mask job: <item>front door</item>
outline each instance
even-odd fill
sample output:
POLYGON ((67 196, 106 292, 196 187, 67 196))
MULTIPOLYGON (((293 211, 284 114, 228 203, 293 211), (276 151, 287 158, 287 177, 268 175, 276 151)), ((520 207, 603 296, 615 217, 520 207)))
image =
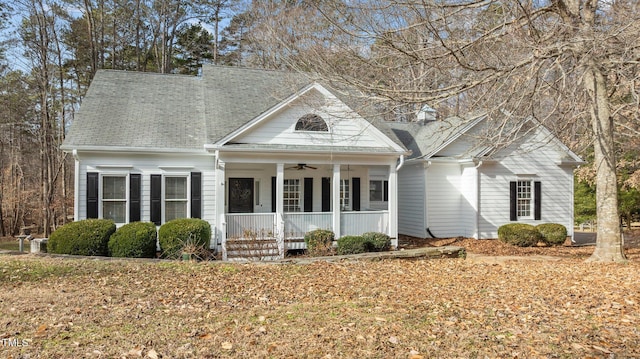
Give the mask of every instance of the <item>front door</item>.
POLYGON ((229 213, 254 213, 254 178, 229 178, 229 213))

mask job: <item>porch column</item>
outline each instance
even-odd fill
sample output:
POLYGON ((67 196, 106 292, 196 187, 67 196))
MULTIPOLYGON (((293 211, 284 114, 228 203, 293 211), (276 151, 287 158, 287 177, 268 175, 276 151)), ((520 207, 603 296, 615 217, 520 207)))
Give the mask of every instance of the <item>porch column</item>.
POLYGON ((340 164, 334 164, 333 169, 332 194, 332 221, 333 231, 335 235, 336 240, 341 237, 341 223, 340 192, 340 164))
POLYGON ((284 186, 284 163, 277 163, 276 174, 276 207, 275 219, 276 233, 278 245, 278 250, 280 258, 284 258, 284 239, 285 235, 284 220, 284 202, 283 198, 284 186))
POLYGON ((398 231, 397 227, 398 219, 397 187, 397 180, 396 163, 389 165, 388 199, 389 221, 389 232, 388 234, 391 238, 391 245, 397 248, 398 244, 398 231))
POLYGON ((223 260, 227 260, 226 239, 226 234, 227 230, 226 226, 225 199, 226 178, 225 169, 225 163, 218 159, 216 159, 215 174, 215 211, 217 215, 217 222, 215 238, 216 244, 221 243, 222 257, 223 260))

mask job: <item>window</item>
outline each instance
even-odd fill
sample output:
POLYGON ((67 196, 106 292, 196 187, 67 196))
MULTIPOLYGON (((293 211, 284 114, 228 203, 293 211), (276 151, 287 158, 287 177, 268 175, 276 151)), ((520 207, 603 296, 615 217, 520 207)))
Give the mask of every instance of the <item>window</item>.
POLYGON ((165 222, 179 218, 187 218, 188 191, 187 188, 187 177, 165 177, 165 194, 164 198, 165 202, 165 222))
POLYGON ((530 180, 518 180, 517 183, 517 217, 531 217, 532 211, 532 203, 533 198, 532 183, 530 180))
POLYGON ((297 131, 307 131, 324 132, 328 132, 328 127, 325 121, 319 115, 315 114, 306 114, 299 119, 296 124, 295 129, 297 131))
POLYGON ((283 198, 284 204, 284 212, 301 212, 300 199, 300 179, 285 179, 284 182, 283 198))
POLYGON ((380 180, 371 180, 369 184, 369 190, 370 196, 369 198, 370 202, 384 202, 388 201, 388 181, 380 180))
POLYGON ((349 179, 341 179, 340 182, 340 202, 341 210, 346 210, 350 209, 350 183, 349 179))
POLYGON ((117 223, 126 223, 127 213, 127 205, 126 176, 122 175, 118 176, 102 176, 102 218, 106 219, 110 219, 117 223))
POLYGON ((510 221, 517 221, 521 219, 530 220, 542 220, 542 186, 541 181, 535 181, 531 179, 519 179, 516 181, 510 181, 510 213, 509 215, 510 221))

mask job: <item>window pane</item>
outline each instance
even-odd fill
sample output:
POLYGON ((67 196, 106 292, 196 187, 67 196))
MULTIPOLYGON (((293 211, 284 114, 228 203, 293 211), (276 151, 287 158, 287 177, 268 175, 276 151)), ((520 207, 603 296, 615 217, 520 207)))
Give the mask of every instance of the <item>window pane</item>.
POLYGON ((126 201, 107 201, 103 203, 103 219, 110 219, 117 223, 126 223, 126 201))
POLYGON ((300 179, 284 179, 284 186, 283 196, 284 212, 300 212, 300 179))
POLYGON ((344 209, 349 209, 350 203, 350 196, 349 179, 341 179, 340 184, 340 199, 341 209, 346 210, 344 209))
POLYGON ((383 201, 383 188, 382 181, 370 181, 370 201, 383 201))
POLYGON ((187 201, 169 201, 165 203, 165 221, 167 222, 174 219, 181 218, 187 218, 187 201))
POLYGON ((113 176, 103 176, 103 199, 119 199, 123 200, 126 199, 126 177, 122 176, 115 177, 113 176))
POLYGON ((532 185, 531 181, 517 181, 517 215, 520 217, 527 217, 531 216, 532 192, 532 185))
POLYGON ((187 181, 186 177, 165 177, 165 199, 187 199, 187 181))

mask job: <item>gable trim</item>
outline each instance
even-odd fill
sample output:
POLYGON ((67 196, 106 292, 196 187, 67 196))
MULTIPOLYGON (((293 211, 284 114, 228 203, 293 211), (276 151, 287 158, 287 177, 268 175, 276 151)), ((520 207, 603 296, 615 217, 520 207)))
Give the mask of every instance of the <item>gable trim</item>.
POLYGON ((434 150, 430 153, 423 156, 425 158, 429 158, 433 156, 455 141, 472 128, 476 125, 483 120, 487 119, 487 114, 481 114, 476 118, 466 125, 460 130, 458 131, 446 141, 444 142, 434 150))
POLYGON ((311 83, 274 106, 252 120, 246 123, 239 128, 230 133, 217 142, 216 145, 219 147, 223 146, 229 142, 265 121, 268 118, 275 113, 288 105, 313 89, 321 85, 315 83, 311 83))

